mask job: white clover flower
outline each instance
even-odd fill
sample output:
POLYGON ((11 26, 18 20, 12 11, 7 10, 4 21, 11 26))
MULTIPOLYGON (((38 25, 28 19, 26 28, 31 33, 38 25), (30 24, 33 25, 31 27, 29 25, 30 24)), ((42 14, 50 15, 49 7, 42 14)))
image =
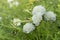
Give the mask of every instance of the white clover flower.
POLYGON ((16 1, 12 3, 15 5, 18 6, 19 4, 20 3, 16 1))
POLYGON ((14 18, 13 20, 13 24, 17 26, 20 26, 21 24, 21 20, 17 18, 14 18))
POLYGON ((26 23, 23 27, 23 32, 28 33, 29 33, 35 29, 34 25, 31 23, 26 23))
POLYGON ((40 24, 40 23, 42 19, 42 16, 38 14, 37 15, 33 15, 32 18, 32 20, 36 27, 37 26, 40 24))
POLYGON ((46 9, 41 5, 37 6, 36 5, 33 9, 32 14, 34 15, 40 13, 41 13, 42 16, 46 11, 46 9))
POLYGON ((53 13, 55 12, 48 11, 44 16, 45 20, 48 20, 46 21, 50 20, 55 21, 56 19, 56 14, 53 13))

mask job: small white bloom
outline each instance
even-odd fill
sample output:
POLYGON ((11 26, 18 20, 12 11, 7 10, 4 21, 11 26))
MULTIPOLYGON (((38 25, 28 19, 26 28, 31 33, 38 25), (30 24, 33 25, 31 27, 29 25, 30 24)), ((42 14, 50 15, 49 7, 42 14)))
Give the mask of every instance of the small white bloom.
POLYGON ((13 19, 13 24, 17 26, 20 26, 21 24, 21 20, 16 18, 13 19))
POLYGON ((17 1, 11 0, 7 0, 9 4, 9 5, 11 9, 14 5, 17 6, 19 5, 19 2, 17 1))
POLYGON ((14 0, 7 0, 8 3, 10 8, 14 7, 13 6, 13 4, 14 0))
POLYGON ((13 2, 13 0, 7 0, 8 4, 9 3, 13 2))
POLYGON ((41 13, 42 16, 46 11, 45 8, 41 5, 37 6, 36 5, 33 9, 32 14, 34 15, 40 13, 41 13))
POLYGON ((13 4, 17 6, 19 5, 19 2, 15 1, 13 4))
POLYGON ((44 16, 45 20, 48 20, 46 21, 50 20, 55 21, 56 19, 56 14, 53 13, 55 12, 48 11, 44 16))
POLYGON ((28 33, 29 33, 35 29, 34 25, 31 23, 26 23, 23 27, 23 32, 28 33))
POLYGON ((40 23, 42 19, 42 16, 38 14, 37 15, 33 15, 32 18, 32 20, 36 27, 37 26, 40 24, 40 23))

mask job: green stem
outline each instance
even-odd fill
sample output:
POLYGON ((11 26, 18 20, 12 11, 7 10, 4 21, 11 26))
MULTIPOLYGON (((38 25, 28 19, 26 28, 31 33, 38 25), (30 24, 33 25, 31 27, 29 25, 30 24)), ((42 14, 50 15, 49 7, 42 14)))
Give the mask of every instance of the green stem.
POLYGON ((23 23, 24 22, 31 22, 32 21, 30 17, 29 20, 24 20, 20 21, 23 23))

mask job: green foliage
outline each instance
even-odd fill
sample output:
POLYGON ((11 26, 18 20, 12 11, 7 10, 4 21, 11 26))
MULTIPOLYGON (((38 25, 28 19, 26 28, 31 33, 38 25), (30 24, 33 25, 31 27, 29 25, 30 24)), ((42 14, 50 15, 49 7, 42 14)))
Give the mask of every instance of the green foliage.
POLYGON ((9 3, 8 5, 7 0, 0 0, 0 16, 2 16, 2 20, 0 20, 0 40, 60 40, 60 0, 44 0, 34 1, 33 4, 29 4, 28 0, 16 0, 20 2, 20 5, 16 7, 16 6, 11 7, 13 8, 9 8, 9 3), (46 9, 48 12, 49 10, 55 12, 57 16, 57 20, 54 22, 49 21, 45 21, 43 20, 40 25, 35 28, 37 29, 28 34, 24 33, 23 34, 22 27, 23 29, 23 24, 20 26, 19 27, 11 25, 11 20, 14 18, 20 18, 21 20, 25 20, 26 18, 30 18, 32 15, 29 13, 23 10, 28 9, 31 13, 33 8, 33 7, 37 5, 43 5, 46 9))

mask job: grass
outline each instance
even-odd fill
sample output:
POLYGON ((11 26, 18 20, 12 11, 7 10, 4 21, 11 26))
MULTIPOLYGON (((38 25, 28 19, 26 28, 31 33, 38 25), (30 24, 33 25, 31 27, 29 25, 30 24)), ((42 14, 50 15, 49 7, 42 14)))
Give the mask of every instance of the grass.
POLYGON ((30 4, 29 1, 30 0, 16 0, 20 2, 20 5, 18 7, 14 6, 11 8, 9 8, 9 6, 7 2, 7 0, 0 0, 0 15, 2 18, 2 20, 0 20, 0 40, 60 40, 60 0, 45 0, 33 1, 33 4, 31 4, 32 2, 32 0, 30 4), (40 25, 41 26, 36 27, 36 29, 32 32, 28 34, 24 33, 23 32, 22 30, 24 23, 20 26, 18 27, 11 25, 11 20, 14 18, 20 18, 21 20, 25 20, 25 18, 30 18, 32 15, 28 12, 27 12, 23 9, 28 9, 31 13, 33 8, 33 7, 37 5, 43 5, 46 9, 48 12, 49 10, 55 12, 57 16, 57 20, 54 22, 49 21, 45 21, 43 20, 40 25), (30 11, 30 9, 31 9, 31 10, 30 11))

